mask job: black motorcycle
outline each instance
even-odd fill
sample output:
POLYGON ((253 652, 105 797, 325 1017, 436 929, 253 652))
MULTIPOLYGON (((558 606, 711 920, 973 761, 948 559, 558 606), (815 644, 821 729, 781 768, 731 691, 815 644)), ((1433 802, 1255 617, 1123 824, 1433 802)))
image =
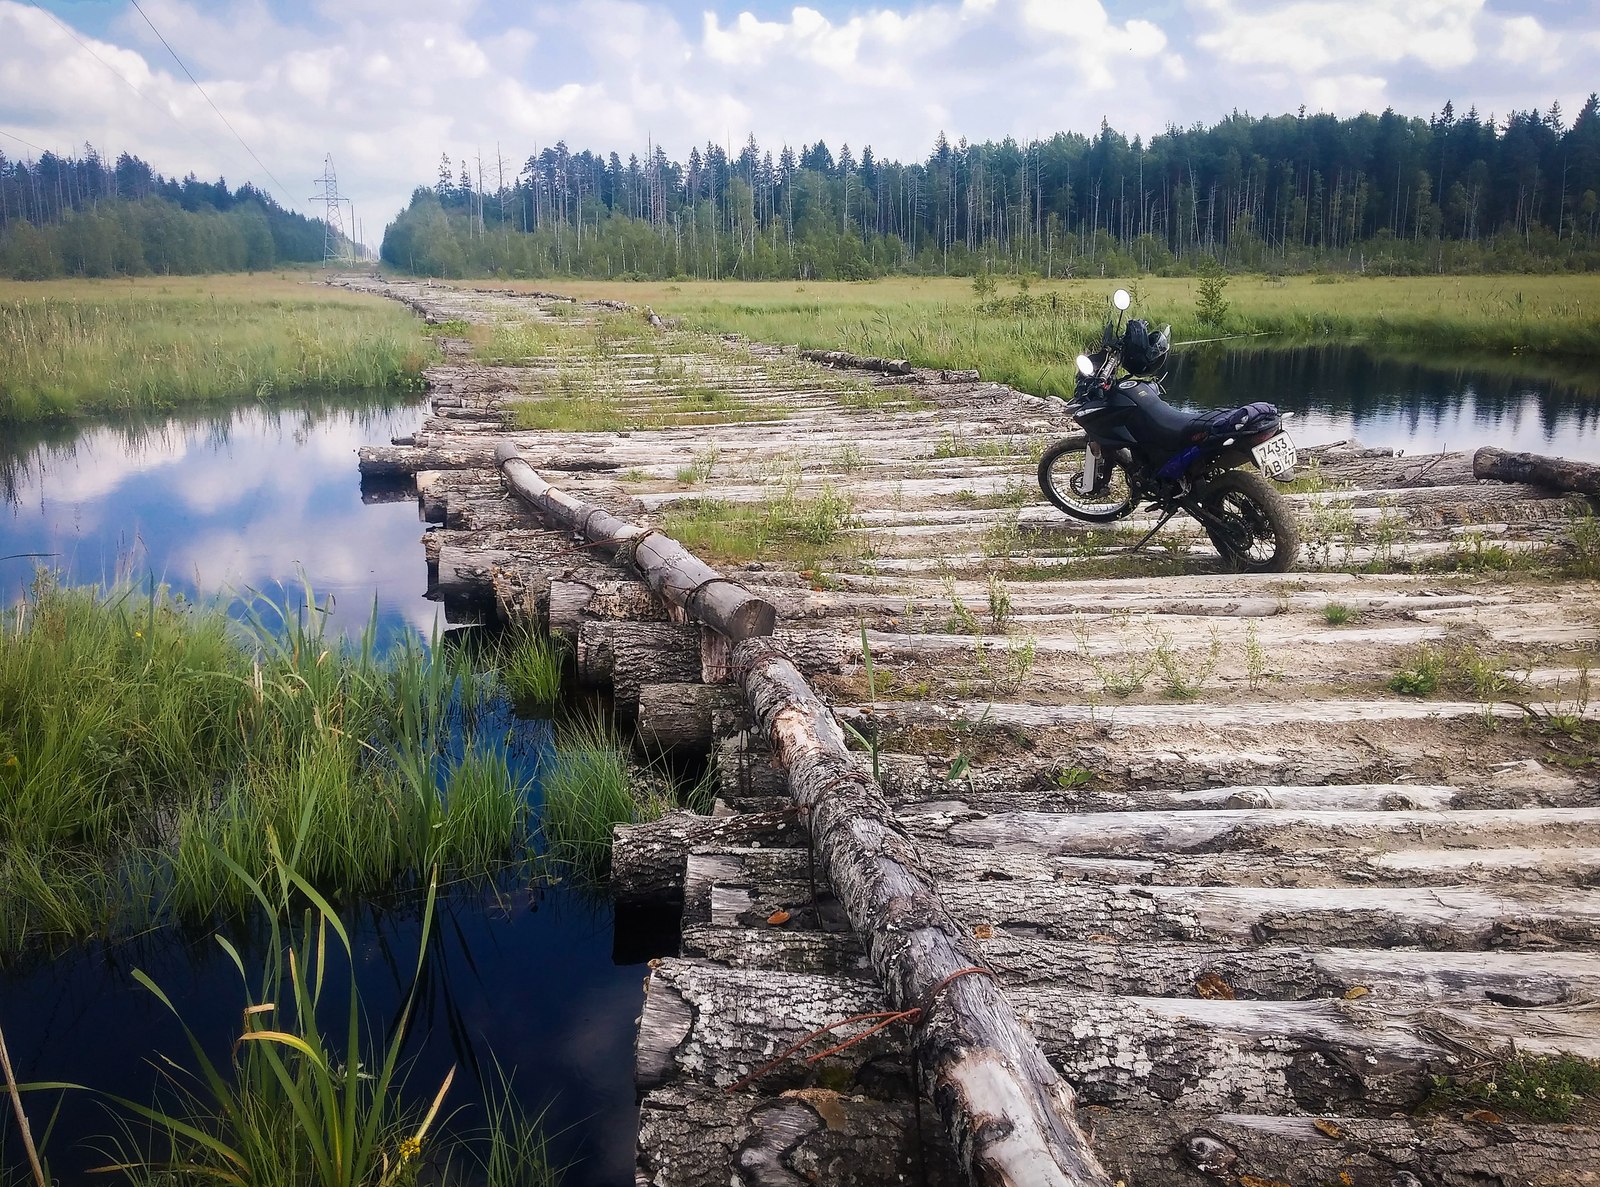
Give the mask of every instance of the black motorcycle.
POLYGON ((1166 404, 1157 375, 1170 348, 1170 326, 1154 332, 1141 318, 1122 325, 1122 314, 1130 304, 1128 292, 1118 289, 1112 299, 1118 313, 1107 321, 1099 351, 1077 356, 1078 380, 1066 410, 1084 431, 1056 442, 1044 452, 1038 467, 1039 486, 1052 504, 1073 517, 1095 523, 1108 523, 1129 515, 1142 504, 1162 517, 1133 549, 1141 548, 1180 511, 1198 520, 1225 563, 1237 572, 1284 572, 1293 565, 1299 546, 1293 514, 1281 495, 1247 465, 1280 482, 1291 482, 1298 452, 1282 425, 1286 416, 1270 403, 1256 402, 1221 412, 1188 413, 1166 404))

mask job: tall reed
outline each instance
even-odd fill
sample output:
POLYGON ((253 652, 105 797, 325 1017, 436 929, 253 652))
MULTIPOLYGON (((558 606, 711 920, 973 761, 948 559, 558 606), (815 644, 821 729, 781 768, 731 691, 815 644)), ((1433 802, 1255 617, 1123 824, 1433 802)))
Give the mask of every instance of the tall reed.
POLYGON ((354 648, 323 638, 320 612, 301 614, 261 601, 234 608, 189 605, 160 588, 68 589, 43 576, 0 627, 0 958, 42 937, 86 937, 169 916, 197 920, 248 905, 229 862, 260 878, 271 865, 268 836, 294 837, 293 867, 332 895, 366 893, 439 867, 449 875, 478 875, 525 851, 530 824, 526 790, 498 741, 479 735, 475 715, 495 686, 475 671, 470 657, 408 643, 381 657, 375 651, 375 623, 354 648))
POLYGON ((671 797, 631 766, 618 734, 601 720, 590 718, 579 721, 558 732, 555 748, 539 773, 543 797, 541 827, 548 859, 567 867, 582 880, 597 881, 608 875, 613 826, 656 819, 672 807, 671 797))

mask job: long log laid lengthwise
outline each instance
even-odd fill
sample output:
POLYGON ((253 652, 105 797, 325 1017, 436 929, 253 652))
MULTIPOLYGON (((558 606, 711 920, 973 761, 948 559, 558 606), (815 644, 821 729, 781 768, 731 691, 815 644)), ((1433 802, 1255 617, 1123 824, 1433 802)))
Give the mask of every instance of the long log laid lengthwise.
POLYGON ((1600 498, 1600 466, 1557 457, 1520 452, 1511 452, 1484 446, 1476 452, 1473 459, 1473 473, 1476 478, 1540 485, 1558 490, 1578 493, 1600 498))
POLYGON ((916 369, 905 359, 894 360, 857 355, 842 351, 803 350, 799 352, 801 358, 831 366, 873 371, 885 374, 902 375, 913 375, 916 369))
POLYGON ((777 619, 773 606, 705 565, 675 541, 658 532, 631 524, 602 509, 574 498, 540 479, 512 442, 502 441, 495 449, 495 459, 516 494, 550 518, 614 553, 625 553, 655 591, 668 602, 734 641, 772 634, 777 619))
POLYGON ((791 795, 807 816, 821 866, 860 938, 893 1009, 923 1009, 913 1033, 925 1089, 936 1104, 969 1173, 979 1184, 1110 1184, 1075 1117, 1075 1098, 984 968, 983 954, 968 931, 949 914, 925 871, 916 844, 899 825, 876 784, 850 759, 841 729, 795 667, 770 643, 748 640, 734 651, 735 666, 757 718, 788 773, 791 795))

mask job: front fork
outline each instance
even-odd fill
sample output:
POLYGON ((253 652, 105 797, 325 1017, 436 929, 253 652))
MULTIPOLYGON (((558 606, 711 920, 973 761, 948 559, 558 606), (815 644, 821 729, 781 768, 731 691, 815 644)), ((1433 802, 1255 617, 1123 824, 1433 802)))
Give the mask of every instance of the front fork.
POLYGON ((1098 443, 1091 440, 1087 444, 1084 452, 1083 471, 1072 480, 1077 494, 1087 497, 1095 493, 1098 485, 1100 461, 1103 455, 1102 448, 1098 443))

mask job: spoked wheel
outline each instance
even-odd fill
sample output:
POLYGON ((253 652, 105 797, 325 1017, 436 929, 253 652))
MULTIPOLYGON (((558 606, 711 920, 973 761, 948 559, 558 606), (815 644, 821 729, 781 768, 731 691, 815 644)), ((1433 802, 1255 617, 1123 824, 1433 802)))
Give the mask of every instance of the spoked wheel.
POLYGON ((1091 522, 1108 522, 1122 517, 1132 510, 1136 500, 1126 469, 1120 461, 1106 454, 1095 460, 1095 480, 1085 488, 1088 439, 1080 433, 1056 442, 1045 451, 1038 465, 1038 479, 1042 492, 1051 503, 1067 514, 1091 522))
POLYGON ((1199 489, 1196 498, 1200 513, 1196 515, 1226 565, 1236 572, 1286 572, 1293 566, 1299 549, 1298 532, 1288 504, 1266 480, 1252 472, 1234 468, 1212 478, 1199 489))

